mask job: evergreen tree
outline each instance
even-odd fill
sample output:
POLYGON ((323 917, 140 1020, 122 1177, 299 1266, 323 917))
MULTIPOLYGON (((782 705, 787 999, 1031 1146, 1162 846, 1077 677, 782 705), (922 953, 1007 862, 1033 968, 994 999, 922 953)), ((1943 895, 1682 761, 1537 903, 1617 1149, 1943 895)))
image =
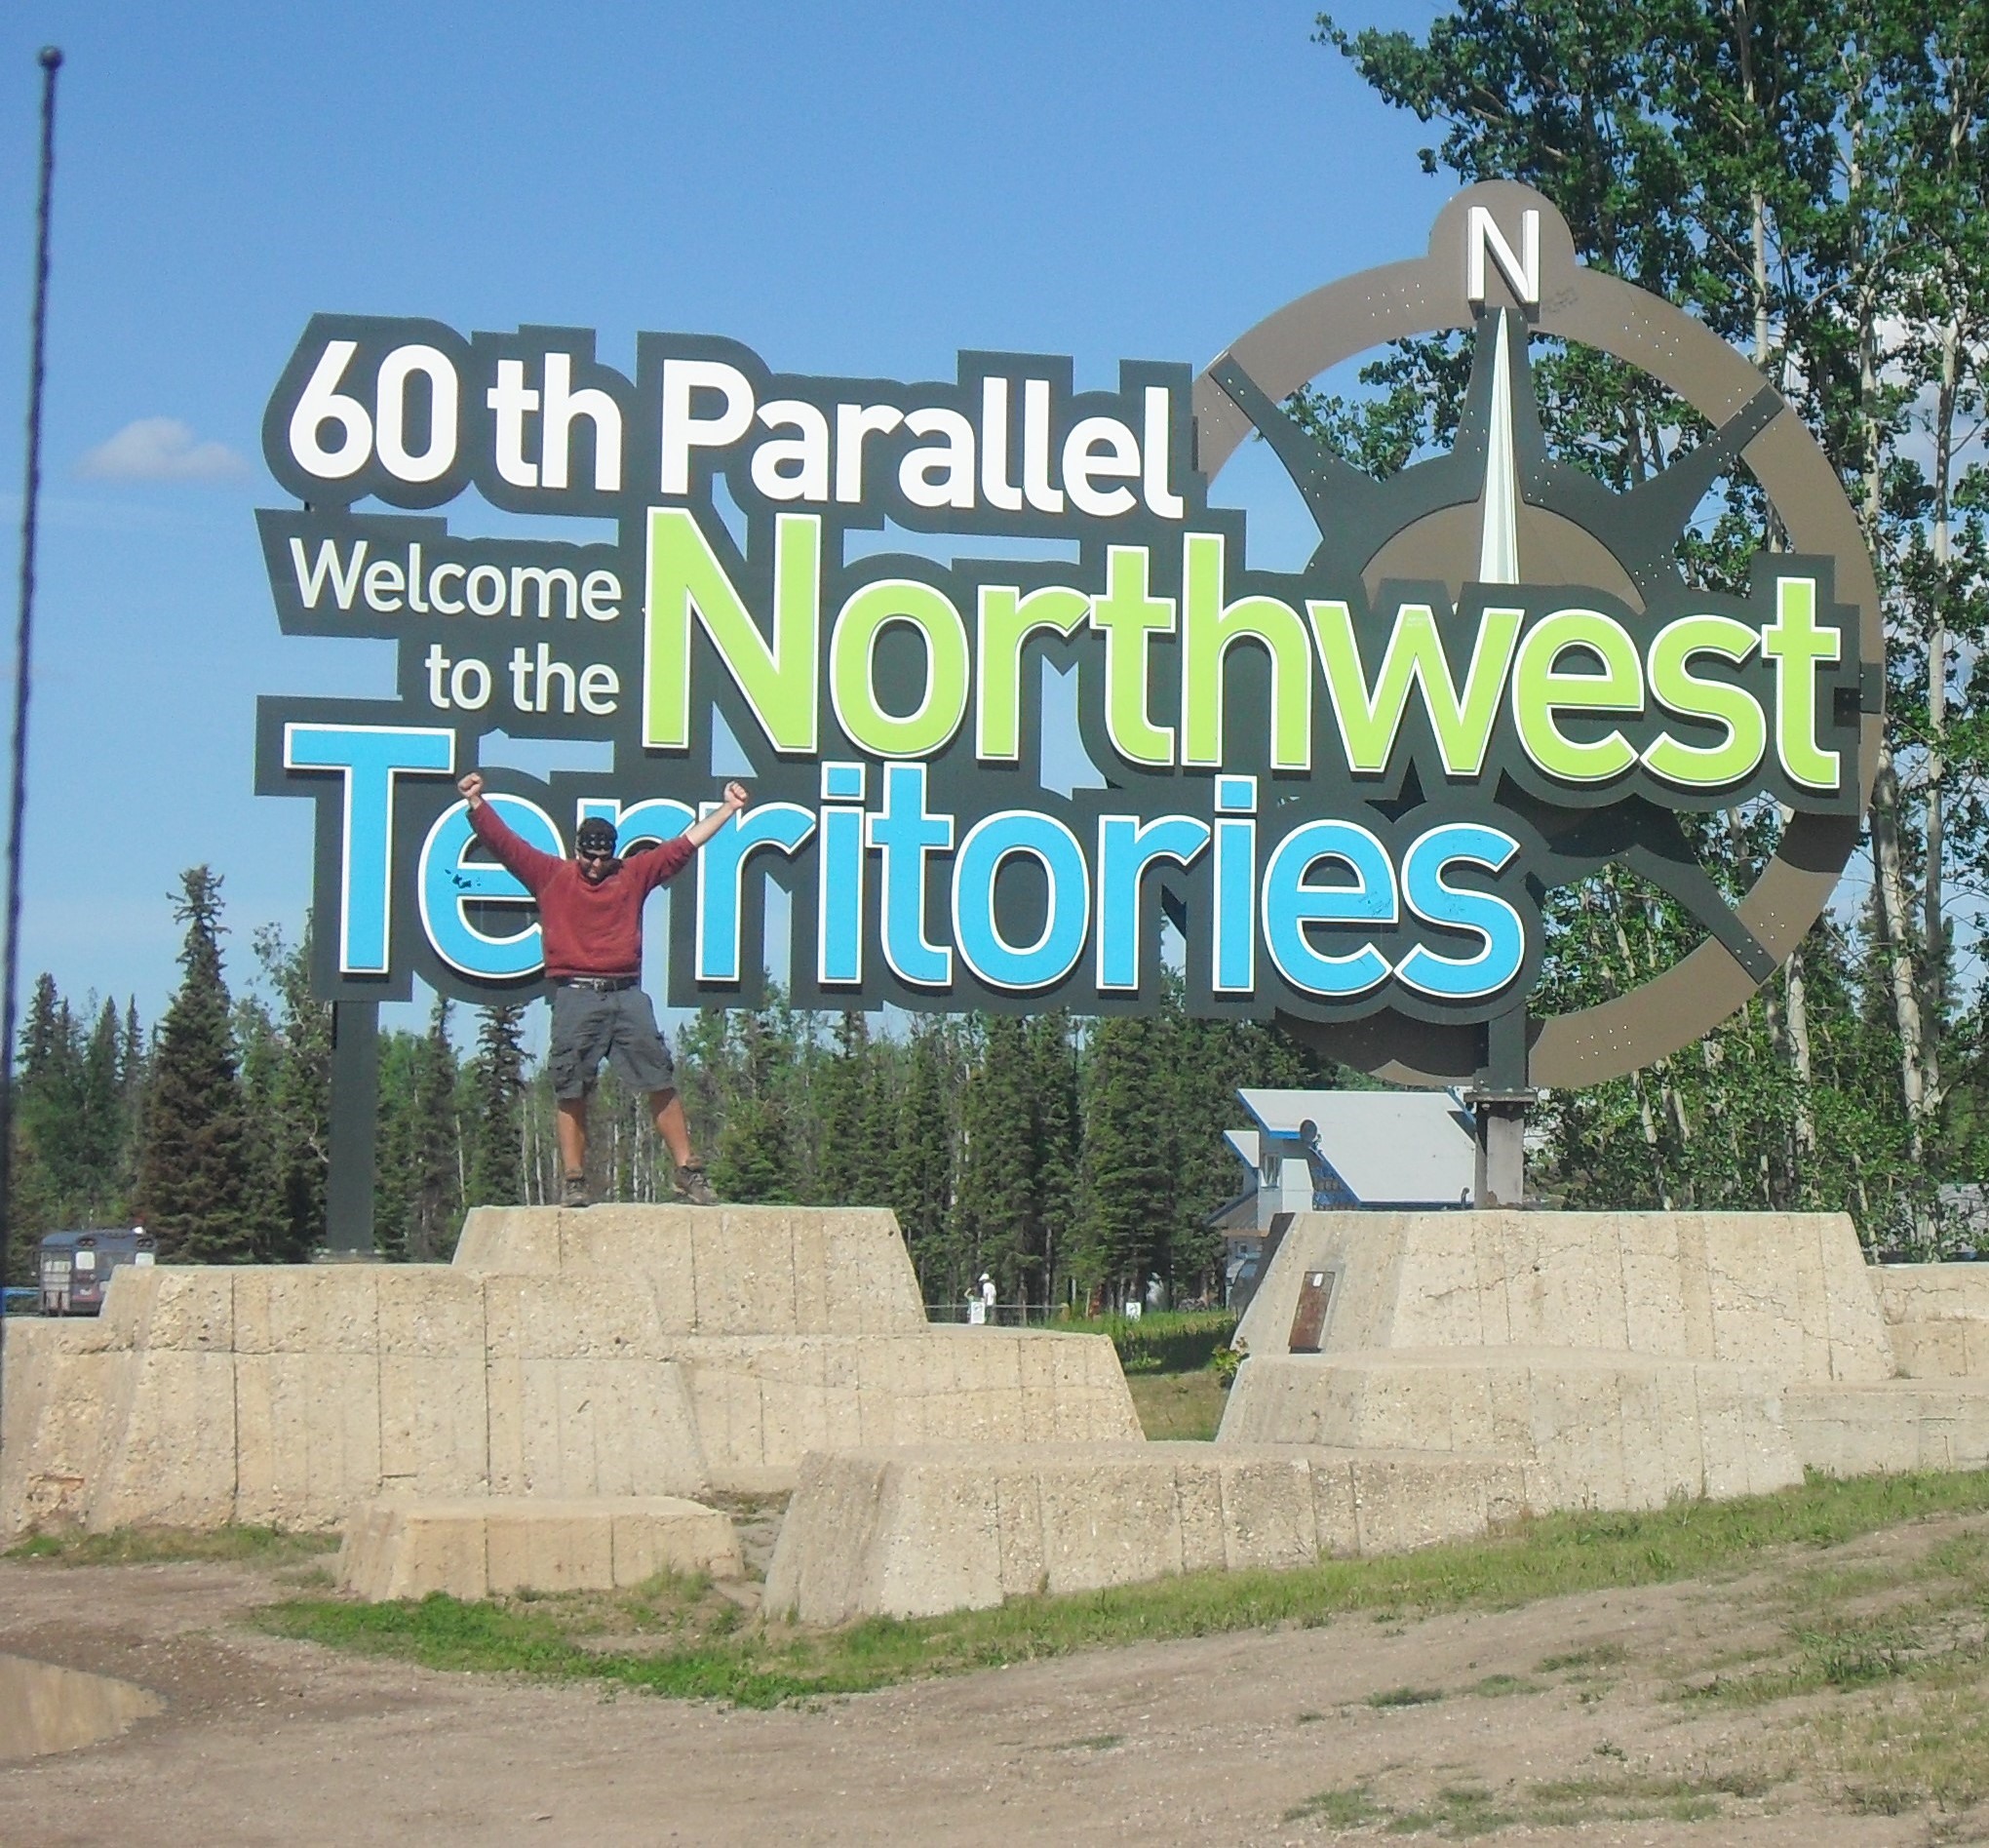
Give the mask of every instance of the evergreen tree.
POLYGON ((7 1282, 26 1284, 35 1280, 37 1244, 45 1232, 58 1229, 61 1204, 58 1185, 44 1151, 46 1121, 60 1104, 50 1095, 63 1084, 62 1074, 69 1055, 62 1025, 64 1010, 54 977, 46 972, 37 977, 20 1032, 15 1072, 11 1195, 8 1204, 9 1248, 1 1254, 7 1282))
POLYGON ((268 1084, 264 1141, 268 1156, 271 1193, 265 1252, 273 1262, 303 1262, 324 1241, 330 1137, 330 1079, 332 1008, 314 998, 311 986, 311 926, 308 918, 302 939, 292 947, 274 924, 258 930, 254 941, 257 957, 278 1003, 268 1084))
POLYGON ((58 1069, 72 1049, 66 1020, 68 1011, 52 974, 44 970, 36 979, 26 1014, 21 1024, 16 1081, 24 1087, 31 1087, 58 1069))
POLYGON ((523 1199, 521 1111, 525 1081, 522 1032, 524 1004, 513 1003, 482 1008, 477 1056, 469 1075, 474 1107, 465 1204, 514 1205, 523 1199))
POLYGON ((410 1255, 410 1223, 416 1187, 414 1178, 413 1074, 420 1038, 398 1030, 381 1033, 378 1045, 378 1103, 375 1154, 373 1217, 375 1251, 382 1260, 394 1263, 408 1262, 410 1255))
POLYGON ((121 1030, 116 1004, 107 999, 101 1004, 82 1055, 78 1087, 79 1118, 77 1147, 81 1181, 92 1222, 111 1225, 125 1219, 129 1200, 124 1174, 126 1128, 119 1079, 121 1030))
POLYGON ((147 1099, 145 1143, 139 1172, 138 1215, 167 1261, 205 1263, 246 1263, 254 1253, 252 1143, 230 1030, 230 1004, 220 958, 220 879, 202 864, 183 873, 181 895, 174 916, 187 927, 179 959, 183 979, 164 1018, 147 1099))
POLYGON ((730 1101, 712 1163, 712 1181, 722 1198, 743 1202, 792 1202, 798 1195, 794 1139, 782 1079, 794 1067, 796 1048, 790 1016, 780 1011, 777 998, 771 1007, 740 1015, 739 1089, 730 1101))
POLYGON ((957 1303, 968 1279, 968 1272, 950 1236, 956 1148, 956 1121, 958 1086, 954 1036, 944 1018, 921 1017, 912 1029, 898 1099, 896 1146, 891 1168, 891 1205, 907 1242, 928 1303, 957 1303))
POLYGON ((1070 1269, 1067 1256, 1076 1227, 1081 1138, 1079 1096, 1079 1058, 1070 1015, 1061 1009, 1031 1017, 1027 1027, 1028 1093, 1031 1107, 1034 1167, 1032 1194, 1033 1226, 1030 1244, 1044 1304, 1062 1300, 1061 1281, 1070 1269))
POLYGON ((997 1015, 983 1019, 960 1104, 957 1187, 953 1203, 953 1251, 967 1280, 987 1272, 994 1277, 1002 1301, 1013 1301, 1022 1293, 1025 1271, 1039 1270, 1041 1253, 1036 1241, 1034 1125, 1030 1093, 1029 1048, 1023 1021, 1013 1016, 997 1015))
POLYGON ((880 1107, 883 1088, 879 1081, 879 1060, 871 1039, 868 1016, 852 1009, 838 1016, 832 1054, 823 1061, 811 1090, 820 1142, 817 1169, 818 1198, 823 1204, 877 1205, 888 1199, 889 1145, 888 1117, 880 1107))
POLYGON ((31 1148, 56 1214, 66 1217, 80 1210, 84 1178, 83 1078, 84 1051, 72 1006, 61 997, 52 976, 44 972, 37 981, 23 1028, 17 1077, 17 1122, 20 1135, 31 1148))
POLYGON ((144 1140, 144 1102, 149 1080, 149 1052, 134 996, 129 998, 124 1017, 119 1056, 118 1081, 124 1126, 122 1140, 122 1182, 127 1198, 135 1198, 138 1163, 144 1140))
POLYGON ((1071 1267, 1084 1294, 1099 1292, 1114 1307, 1139 1292, 1150 1273, 1167 1271, 1169 1238, 1178 1208, 1176 1121, 1169 1099, 1174 1047, 1170 1017, 1114 1016, 1100 1021, 1092 1034, 1085 1077, 1084 1130, 1081 1182, 1082 1217, 1071 1267))

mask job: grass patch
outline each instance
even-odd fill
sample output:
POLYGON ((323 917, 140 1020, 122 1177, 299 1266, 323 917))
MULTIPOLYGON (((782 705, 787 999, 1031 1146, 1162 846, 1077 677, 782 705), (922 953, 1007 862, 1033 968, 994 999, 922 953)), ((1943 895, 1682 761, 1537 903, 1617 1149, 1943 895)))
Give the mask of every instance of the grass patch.
MULTIPOLYGON (((1636 1514, 1562 1514, 1524 1523, 1502 1537, 1369 1559, 1331 1560, 1298 1570, 1197 1574, 1089 1593, 1015 1598, 996 1608, 915 1621, 875 1619, 836 1632, 798 1632, 754 1622, 723 1634, 692 1627, 649 1649, 585 1645, 569 1613, 599 1611, 601 1597, 465 1604, 438 1595, 416 1603, 370 1605, 303 1596, 268 1607, 260 1619, 281 1633, 446 1669, 524 1671, 559 1677, 587 1676, 683 1697, 718 1697, 756 1707, 816 1694, 860 1692, 911 1678, 1055 1657, 1087 1648, 1290 1625, 1318 1626, 1349 1612, 1427 1613, 1463 1608, 1502 1608, 1590 1590, 1652 1584, 1762 1564, 1789 1547, 1825 1547, 1914 1518, 1989 1511, 1989 1472, 1814 1480, 1775 1495, 1636 1514)), ((1605 1667, 1622 1658, 1618 1644, 1548 1659, 1557 1670, 1605 1667)))
POLYGON ((1808 1706, 1781 1718, 1775 1729, 1790 1757, 1852 1812, 1896 1815, 1925 1809, 1938 1813, 1934 1840, 1979 1827, 1978 1807, 1989 1803, 1989 1533, 1970 1530, 1926 1550, 1810 1566, 1774 1588, 1783 1620, 1773 1641, 1721 1658, 1677 1691, 1682 1699, 1756 1709, 1807 1697, 1808 1706))
POLYGON ((6 1552, 5 1558, 45 1561, 70 1566, 93 1566, 213 1561, 279 1566, 314 1559, 338 1548, 337 1533, 296 1533, 264 1526, 242 1525, 205 1531, 150 1527, 124 1528, 102 1533, 57 1533, 33 1535, 6 1552))
POLYGON ((1366 1706, 1378 1709, 1389 1709, 1410 1707, 1437 1703, 1445 1697, 1442 1689, 1428 1689, 1404 1686, 1378 1692, 1366 1697, 1366 1706))
POLYGON ((1184 1440, 1205 1441, 1214 1439, 1227 1402, 1227 1390, 1213 1371, 1205 1369, 1190 1373, 1128 1373, 1127 1383, 1145 1436, 1150 1441, 1184 1440))
POLYGON ((1389 1835, 1435 1834, 1454 1839, 1469 1839, 1519 1827, 1573 1827, 1601 1822, 1670 1821, 1688 1823, 1706 1822, 1728 1813, 1730 1800, 1759 1797, 1771 1787, 1769 1781, 1749 1773, 1711 1773, 1696 1777, 1627 1771, 1578 1779, 1533 1782, 1497 1792, 1470 1783, 1440 1788, 1429 1796, 1396 1802, 1383 1801, 1368 1783, 1323 1791, 1285 1812, 1284 1822, 1315 1821, 1340 1828, 1380 1828, 1389 1835))
POLYGON ((1859 1813, 1896 1815, 1931 1806, 1952 1816, 1989 1800, 1989 1691, 1977 1687, 1930 1690, 1877 1710, 1817 1716, 1810 1728, 1814 1759, 1831 1776, 1846 1806, 1859 1813))
POLYGON ((1515 1695, 1530 1695, 1543 1691, 1542 1684, 1528 1678, 1505 1673, 1496 1673, 1484 1677, 1467 1690, 1471 1694, 1487 1698, 1497 1698, 1515 1695))
POLYGON ((1754 1799, 1771 1788, 1768 1780, 1748 1772, 1720 1772, 1692 1777, 1648 1773, 1621 1772, 1578 1779, 1540 1782, 1529 1786, 1525 1796, 1530 1821, 1541 1827, 1572 1826, 1598 1820, 1625 1822, 1658 1820, 1691 1823, 1712 1820, 1725 1812, 1728 1798, 1754 1799))
POLYGON ((1553 1673, 1589 1671, 1620 1667, 1627 1659, 1627 1649, 1619 1643, 1610 1642, 1573 1652, 1551 1655, 1541 1659, 1535 1667, 1538 1673, 1553 1673))
POLYGON ((1187 1372, 1208 1367, 1217 1349, 1227 1346, 1233 1335, 1239 1317, 1229 1310, 1152 1312, 1135 1319, 1116 1315, 1094 1317, 1068 1317, 1049 1324, 1056 1331, 1100 1333, 1112 1340, 1127 1374, 1187 1372))
POLYGON ((1505 1806, 1488 1790, 1476 1786, 1455 1786, 1442 1789, 1420 1808, 1393 1813, 1386 1824, 1389 1834, 1439 1833, 1455 1839, 1465 1839, 1498 1831, 1529 1820, 1521 1811, 1505 1806))
POLYGON ((1320 1791, 1286 1810, 1281 1819, 1285 1823, 1317 1821, 1338 1828, 1358 1828, 1384 1818, 1390 1813, 1374 1800, 1365 1785, 1320 1791))
POLYGON ((1754 1707, 1811 1694, 1854 1691, 1896 1682, 1952 1687, 1980 1679, 1989 1666, 1989 1535, 1970 1532, 1918 1555, 1845 1569, 1822 1567, 1795 1575, 1781 1592, 1786 1615, 1779 1643, 1742 1658, 1741 1672, 1720 1671, 1681 1689, 1682 1698, 1754 1707))

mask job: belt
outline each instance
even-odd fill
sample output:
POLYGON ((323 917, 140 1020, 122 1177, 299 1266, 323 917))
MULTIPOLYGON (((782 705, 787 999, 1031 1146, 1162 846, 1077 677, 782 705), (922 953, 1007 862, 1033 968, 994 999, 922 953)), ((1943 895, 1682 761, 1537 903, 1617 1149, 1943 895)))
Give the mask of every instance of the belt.
POLYGON ((632 975, 619 976, 572 976, 554 978, 557 986, 603 993, 622 991, 637 986, 640 978, 632 975))

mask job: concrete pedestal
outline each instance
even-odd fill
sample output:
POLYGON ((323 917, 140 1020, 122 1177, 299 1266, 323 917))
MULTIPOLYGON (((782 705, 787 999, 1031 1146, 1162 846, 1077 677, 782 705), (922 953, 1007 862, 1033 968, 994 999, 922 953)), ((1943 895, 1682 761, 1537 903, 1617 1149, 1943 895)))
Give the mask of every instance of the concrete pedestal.
POLYGON ((467 1600, 524 1591, 542 1592, 633 1588, 665 1571, 737 1577, 744 1570, 734 1525, 724 1514, 690 1501, 668 1497, 420 1499, 391 1496, 364 1505, 351 1518, 336 1561, 339 1587, 369 1601, 418 1598, 437 1592, 467 1600))
POLYGON ((1375 1553, 1482 1534, 1504 1518, 1564 1509, 1634 1509, 1768 1491, 1800 1481, 1805 1466, 1840 1473, 1989 1464, 1989 1266, 1871 1268, 1844 1215, 1466 1212, 1306 1214, 1293 1221, 1239 1330, 1244 1359, 1216 1444, 826 1453, 809 1459, 772 1562, 767 1604, 820 1623, 991 1603, 1023 1591, 1090 1589, 1196 1569, 1295 1563, 1325 1553, 1375 1553))
POLYGON ((603 1207, 480 1209, 469 1216, 453 1266, 134 1267, 118 1272, 98 1321, 10 1318, 5 1325, 5 1435, 0 1436, 0 1537, 43 1524, 214 1526, 236 1521, 329 1529, 380 1494, 575 1498, 790 1489, 807 1450, 960 1439, 1014 1442, 1138 1439, 1139 1428, 1113 1350, 1102 1337, 928 1327, 903 1241, 889 1213, 865 1209, 603 1207))
POLYGON ((1016 1594, 1087 1591, 1196 1571, 1293 1568, 1314 1564, 1322 1554, 1392 1552, 1484 1533, 1491 1524, 1525 1513, 1531 1499, 1523 1469, 1498 1459, 1304 1447, 1168 1443, 917 1448, 822 1455, 807 1459, 770 1565, 763 1608, 830 1625, 868 1615, 918 1616, 996 1604, 1016 1594))
POLYGON ((1462 1213, 1304 1214, 1294 1222, 1238 1332, 1247 1351, 1219 1441, 1389 1444, 1443 1451, 1461 1447, 1523 1462, 1555 1507, 1654 1507, 1673 1495, 1734 1496, 1799 1479, 1804 1466, 1838 1473, 1989 1465, 1989 1265, 1871 1267, 1845 1214, 1462 1213), (1315 1353, 1290 1353, 1292 1328, 1306 1289, 1329 1293, 1315 1353))
POLYGON ((473 1213, 453 1266, 120 1270, 100 1321, 8 1321, 0 1535, 44 1523, 332 1526, 354 1514, 352 1585, 379 1595, 427 1587, 419 1571, 379 1559, 431 1557, 450 1587, 525 1585, 613 1584, 660 1552, 652 1498, 799 1487, 772 1560, 767 1606, 820 1622, 956 1609, 1032 1591, 1092 1589, 1197 1569, 1279 1566, 1479 1535, 1505 1519, 1563 1508, 1621 1509, 1763 1491, 1799 1480, 1805 1466, 1840 1473, 1989 1465, 1989 1266, 1871 1268, 1844 1216, 1474 1212, 1306 1214, 1294 1220, 1239 1331, 1247 1352, 1216 1444, 1144 1444, 1115 1355, 1101 1337, 926 1325, 903 1242, 888 1213, 781 1208, 595 1207, 473 1213))

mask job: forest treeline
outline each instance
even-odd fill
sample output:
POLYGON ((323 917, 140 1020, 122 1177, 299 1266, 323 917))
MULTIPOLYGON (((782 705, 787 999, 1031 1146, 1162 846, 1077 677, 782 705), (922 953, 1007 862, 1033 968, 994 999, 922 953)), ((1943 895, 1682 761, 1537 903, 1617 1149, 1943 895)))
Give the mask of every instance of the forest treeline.
MULTIPOLYGON (((695 1014, 675 1038, 680 1079, 695 1137, 722 1196, 734 1201, 881 1205, 894 1209, 930 1304, 956 1304, 984 1270, 995 1278, 1003 1303, 1119 1304, 1157 1275, 1185 1299, 1221 1296, 1223 1246, 1207 1218, 1243 1181, 1220 1130, 1242 1122, 1237 1086, 1332 1084, 1333 1074, 1273 1029, 1188 1018, 1176 994, 1151 1017, 1082 1023, 1065 1015, 911 1019, 889 1034, 865 1014, 800 1014, 775 996, 764 1008, 695 1014)), ((36 983, 20 1041, 12 1282, 30 1280, 32 1242, 48 1228, 144 1224, 168 1262, 304 1262, 324 1243, 332 1010, 309 997, 308 943, 265 927, 253 938, 254 976, 232 996, 223 970, 220 882, 204 866, 183 875, 181 984, 161 1022, 147 1035, 131 1003, 71 1003, 46 973, 36 983)), ((438 999, 425 1031, 381 1034, 375 1232, 380 1255, 391 1261, 448 1260, 468 1205, 557 1200, 560 1181, 549 1076, 523 1052, 525 1003, 473 1009, 474 1041, 459 1051, 455 1007, 438 999)), ((637 1201, 672 1199, 672 1168, 643 1103, 607 1073, 593 1105, 591 1155, 598 1197, 637 1201)))
MULTIPOLYGON (((1428 172, 1525 180, 1556 201, 1582 259, 1679 303, 1745 353, 1816 433, 1855 511, 1878 571, 1888 644, 1886 738, 1868 821, 1839 898, 1785 965, 1714 1034, 1630 1077, 1546 1098, 1537 1116, 1536 1189, 1570 1205, 1850 1209, 1867 1240, 1934 1249, 1973 1235, 1943 1204, 1989 1168, 1989 1076, 1981 965, 1989 862, 1989 476, 1981 448, 1989 361, 1989 0, 1924 9, 1890 0, 1573 0, 1542 8, 1465 0, 1416 36, 1319 18, 1319 44, 1431 130, 1428 172)), ((721 1188, 734 1199, 883 1201, 898 1211, 931 1301, 952 1300, 984 1268, 1010 1300, 1122 1291, 1156 1271, 1192 1295, 1215 1278, 1207 1214, 1234 1174, 1220 1141, 1237 1084, 1329 1081, 1315 1059, 1271 1029, 1188 1020, 1174 1000, 1143 1021, 814 1018, 780 1007, 698 1016, 678 1046, 695 1129, 721 1188)), ((175 1254, 241 1260, 301 1257, 322 1234, 328 1021, 306 991, 302 945, 265 930, 239 999, 220 981, 218 884, 202 868, 185 882, 185 983, 155 1030, 111 1003, 72 1004, 44 978, 20 1032, 18 1245, 41 1225, 140 1215, 175 1254)), ((377 1225, 389 1257, 443 1256, 467 1200, 544 1198, 553 1147, 543 1075, 526 1069, 518 1009, 482 1010, 467 1053, 440 1004, 426 1032, 384 1039, 377 1225)), ((1619 491, 1645 480, 1709 433, 1691 407, 1608 356, 1535 338, 1534 376, 1553 452, 1619 491)), ((1539 1013, 1560 1013, 1617 995, 1691 953, 1705 927, 1658 890, 1616 864, 1550 898, 1539 1013)), ((1462 337, 1438 335, 1386 349, 1340 395, 1301 393, 1293 412, 1351 463, 1380 478, 1450 447, 1469 368, 1462 337)), ((1756 482, 1739 468, 1718 481, 1677 543, 1695 582, 1739 591, 1755 552, 1786 541, 1756 482)), ((1731 896, 1749 888, 1780 839, 1781 813, 1764 804, 1684 820, 1698 861, 1731 896)), ((607 1084, 596 1110, 605 1191, 645 1199, 667 1192, 641 1111, 607 1084)))

